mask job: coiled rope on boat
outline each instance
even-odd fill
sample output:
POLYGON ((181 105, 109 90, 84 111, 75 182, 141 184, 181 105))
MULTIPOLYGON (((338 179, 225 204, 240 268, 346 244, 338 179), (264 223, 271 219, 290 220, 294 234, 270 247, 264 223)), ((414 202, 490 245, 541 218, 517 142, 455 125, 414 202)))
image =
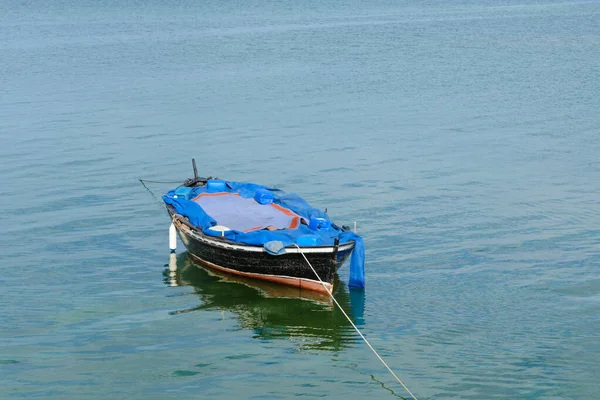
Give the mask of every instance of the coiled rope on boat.
POLYGON ((354 323, 334 297, 332 293, 327 287, 311 264, 308 259, 297 244, 294 244, 298 249, 300 253, 303 257, 315 275, 326 290, 329 295, 337 306, 353 327, 362 339, 376 356, 379 360, 387 369, 390 373, 396 380, 406 391, 412 398, 412 399, 417 400, 415 396, 393 371, 373 347, 354 323))

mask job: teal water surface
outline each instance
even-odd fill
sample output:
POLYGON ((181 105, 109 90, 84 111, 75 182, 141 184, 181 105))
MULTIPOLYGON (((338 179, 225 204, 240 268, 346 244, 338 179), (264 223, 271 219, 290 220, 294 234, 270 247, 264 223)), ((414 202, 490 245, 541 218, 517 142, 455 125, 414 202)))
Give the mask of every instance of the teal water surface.
MULTIPOLYGON (((600 399, 600 137, 600 1, 503 0, 321 2, 267 2, 53 1, 0 2, 0 266, 0 398, 171 399, 397 398, 406 395, 330 302, 216 275, 192 265, 181 246, 175 259, 168 258, 168 216, 137 180, 180 181, 191 175, 190 158, 196 157, 201 174, 271 185, 300 194, 344 225, 356 221, 366 246, 367 287, 363 294, 347 289, 348 267, 341 268, 336 296, 370 341, 419 399, 600 399)), ((157 195, 174 185, 148 184, 157 195)))

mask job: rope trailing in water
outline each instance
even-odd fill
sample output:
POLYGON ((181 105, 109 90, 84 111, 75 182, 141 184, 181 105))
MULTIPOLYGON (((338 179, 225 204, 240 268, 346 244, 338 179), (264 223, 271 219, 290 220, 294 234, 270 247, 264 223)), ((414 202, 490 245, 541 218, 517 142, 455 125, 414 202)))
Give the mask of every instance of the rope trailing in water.
POLYGON ((407 387, 398 377, 378 353, 364 336, 334 297, 320 277, 298 245, 294 244, 298 249, 300 253, 303 257, 313 272, 337 306, 350 323, 355 330, 376 356, 387 369, 391 374, 397 381, 410 395, 414 400, 418 400, 413 394, 407 387))
MULTIPOLYGON (((154 183, 172 183, 170 182, 163 182, 153 181, 141 179, 138 178, 139 181, 150 194, 153 198, 158 206, 162 209, 164 209, 164 203, 158 199, 152 191, 146 186, 145 182, 154 183)), ((174 182, 177 183, 179 182, 174 182)))
POLYGON ((151 180, 143 179, 138 178, 139 181, 143 183, 146 182, 150 183, 165 184, 175 184, 179 183, 179 184, 183 181, 155 181, 151 180))

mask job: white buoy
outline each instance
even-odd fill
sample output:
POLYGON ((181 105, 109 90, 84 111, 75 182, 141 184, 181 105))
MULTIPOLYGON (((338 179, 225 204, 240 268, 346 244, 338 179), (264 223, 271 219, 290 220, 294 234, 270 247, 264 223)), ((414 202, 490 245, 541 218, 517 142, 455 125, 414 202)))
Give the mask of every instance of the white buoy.
POLYGON ((357 231, 357 223, 358 222, 354 221, 354 233, 358 232, 357 231))
POLYGON ((177 234, 176 229, 173 223, 171 223, 169 230, 169 246, 171 253, 175 253, 176 248, 177 244, 177 234))

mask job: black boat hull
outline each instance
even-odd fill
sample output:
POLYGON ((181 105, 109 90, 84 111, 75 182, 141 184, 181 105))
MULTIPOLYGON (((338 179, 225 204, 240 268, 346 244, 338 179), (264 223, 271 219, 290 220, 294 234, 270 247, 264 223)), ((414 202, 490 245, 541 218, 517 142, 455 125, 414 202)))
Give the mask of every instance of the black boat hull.
POLYGON ((354 247, 354 241, 332 246, 305 247, 299 248, 286 248, 286 254, 274 256, 268 253, 260 246, 245 245, 229 241, 224 238, 203 235, 201 231, 192 228, 182 216, 170 212, 172 219, 180 238, 193 258, 197 261, 209 267, 225 272, 241 276, 275 282, 318 292, 331 292, 336 271, 341 267, 351 253, 354 247), (317 277, 303 256, 304 254, 318 275, 317 277))

